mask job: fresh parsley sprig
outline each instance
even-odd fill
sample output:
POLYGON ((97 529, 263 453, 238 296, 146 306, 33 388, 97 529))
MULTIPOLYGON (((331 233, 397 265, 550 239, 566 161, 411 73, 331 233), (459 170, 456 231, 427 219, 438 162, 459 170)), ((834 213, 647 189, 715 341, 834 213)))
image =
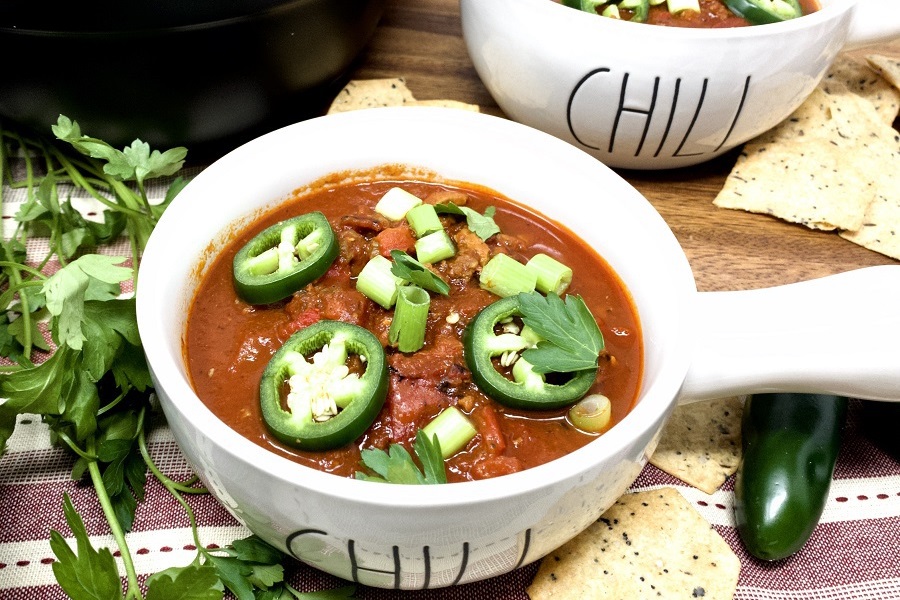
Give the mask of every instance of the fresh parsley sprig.
POLYGON ((145 186, 148 179, 178 175, 187 152, 183 147, 160 153, 139 140, 120 151, 97 139, 83 135, 77 123, 61 115, 53 130, 57 142, 29 137, 0 127, 0 206, 3 185, 26 190, 26 199, 17 213, 14 233, 0 241, 0 354, 15 363, 0 369, 0 455, 4 450, 20 413, 38 414, 49 426, 53 440, 74 452, 73 478, 89 478, 122 558, 125 574, 125 589, 109 549, 93 549, 81 518, 70 498, 64 498, 63 512, 77 543, 73 551, 59 532, 52 531, 50 543, 57 559, 52 568, 59 584, 72 600, 219 600, 228 589, 240 600, 277 600, 351 597, 352 586, 305 595, 283 582, 283 553, 252 536, 222 549, 205 548, 199 538, 196 520, 183 494, 207 493, 194 479, 177 483, 161 472, 153 462, 146 442, 147 416, 153 410, 151 381, 138 334, 134 299, 121 296, 121 284, 131 279, 136 283, 140 255, 160 215, 187 181, 173 176, 162 203, 151 203, 145 186), (165 570, 148 578, 142 589, 125 536, 134 522, 136 506, 143 498, 148 469, 188 513, 198 553, 192 564, 165 570), (105 206, 102 223, 86 219, 69 201, 74 190, 85 192, 105 206), (133 267, 121 266, 125 259, 94 253, 125 235, 130 242, 133 267), (26 251, 28 238, 41 235, 49 239, 49 252, 31 263, 26 251), (10 167, 12 155, 24 162, 25 178, 16 180, 10 167), (42 271, 53 260, 61 267, 49 277, 42 271), (42 326, 46 322, 52 344, 45 342, 42 326))
POLYGON ((403 251, 392 249, 390 253, 393 261, 391 271, 395 276, 410 282, 424 289, 444 295, 449 295, 450 287, 443 279, 428 269, 419 261, 403 251))
POLYGON ((452 214, 466 217, 467 227, 481 239, 485 241, 495 234, 500 232, 500 228, 493 219, 496 209, 492 206, 488 207, 483 214, 479 213, 475 210, 465 206, 459 206, 452 202, 435 204, 435 210, 440 214, 452 214))
POLYGON ((518 299, 523 323, 534 331, 542 339, 536 347, 524 351, 522 357, 533 365, 535 371, 539 373, 557 372, 567 373, 597 368, 599 354, 605 347, 603 336, 595 320, 581 297, 576 295, 567 295, 564 300, 554 293, 549 293, 546 297, 536 292, 519 294, 518 299))
POLYGON ((387 451, 379 449, 365 449, 360 452, 363 465, 378 474, 372 475, 358 470, 355 475, 356 479, 398 484, 442 484, 447 482, 445 469, 439 441, 436 436, 431 439, 420 429, 413 444, 413 450, 421 465, 421 469, 407 450, 401 444, 391 444, 387 451))

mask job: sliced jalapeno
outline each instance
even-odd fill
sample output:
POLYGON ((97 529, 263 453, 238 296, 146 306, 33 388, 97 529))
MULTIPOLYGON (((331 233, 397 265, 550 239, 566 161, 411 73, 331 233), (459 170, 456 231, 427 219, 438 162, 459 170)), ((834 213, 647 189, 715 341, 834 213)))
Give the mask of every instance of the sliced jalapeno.
POLYGON ((241 298, 253 304, 266 304, 282 300, 325 273, 337 257, 339 250, 337 239, 324 213, 316 211, 285 220, 263 230, 243 246, 235 256, 233 263, 233 279, 236 291, 241 298))
POLYGON ((727 8, 736 15, 746 20, 753 25, 773 23, 789 20, 802 16, 802 8, 797 0, 723 0, 727 8))
POLYGON ((264 371, 260 386, 260 403, 263 419, 274 436, 286 444, 303 450, 323 450, 337 448, 356 440, 373 423, 384 403, 387 394, 388 372, 385 353, 379 341, 371 332, 354 324, 326 320, 320 321, 297 332, 275 353, 264 371), (351 373, 346 363, 349 355, 357 355, 365 369, 362 374, 351 373))
POLYGON ((563 0, 563 5, 586 12, 614 18, 622 18, 619 9, 625 9, 631 12, 632 16, 630 20, 636 22, 646 22, 649 14, 650 0, 563 0), (598 11, 601 7, 603 7, 603 11, 598 11))
POLYGON ((524 329, 517 333, 507 332, 496 333, 499 324, 500 329, 521 314, 518 296, 509 296, 487 306, 466 327, 463 338, 465 360, 475 382, 486 395, 507 406, 524 409, 553 409, 568 406, 584 396, 595 381, 597 369, 586 369, 564 374, 547 374, 565 380, 560 383, 551 383, 544 374, 538 373, 519 353, 535 345, 539 339, 524 329), (511 367, 511 379, 496 369, 493 359, 500 356, 500 366, 511 367))

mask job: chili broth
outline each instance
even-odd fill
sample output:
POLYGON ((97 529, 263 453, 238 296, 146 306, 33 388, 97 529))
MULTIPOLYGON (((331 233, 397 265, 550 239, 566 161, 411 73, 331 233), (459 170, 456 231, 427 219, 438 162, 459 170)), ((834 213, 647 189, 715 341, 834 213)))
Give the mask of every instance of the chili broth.
MULTIPOLYGON (((470 418, 479 432, 466 448, 446 461, 448 481, 454 482, 492 477, 530 468, 554 460, 597 438, 568 424, 565 410, 529 411, 510 409, 482 394, 472 381, 462 354, 462 332, 481 309, 500 298, 478 287, 477 274, 485 256, 503 252, 522 262, 541 251, 571 267, 575 274, 567 293, 581 295, 601 328, 605 341, 598 376, 590 392, 605 394, 612 402, 612 424, 622 419, 634 405, 641 381, 643 352, 639 321, 629 294, 607 263, 568 229, 486 188, 407 180, 350 183, 313 189, 295 197, 239 233, 213 260, 200 283, 189 312, 184 344, 185 359, 196 394, 225 423, 258 445, 305 465, 348 478, 361 469, 360 450, 400 443, 410 449, 417 431, 448 406, 456 406, 470 418), (268 361, 291 334, 321 318, 357 323, 375 333, 385 347, 391 372, 387 401, 376 420, 355 444, 327 451, 301 451, 278 442, 267 430, 259 409, 259 382, 268 361), (355 290, 354 281, 366 260, 379 250, 379 238, 403 237, 383 232, 396 228, 373 211, 376 203, 390 187, 400 187, 430 203, 451 200, 483 213, 488 207, 496 207, 495 220, 502 232, 481 243, 476 242, 463 221, 443 216, 461 251, 456 258, 434 264, 434 270, 451 284, 449 296, 432 295, 424 347, 416 353, 402 354, 386 344, 391 314, 355 290), (324 212, 340 241, 340 255, 325 275, 284 301, 262 306, 249 304, 237 297, 232 280, 232 260, 239 249, 258 232, 279 221, 314 210, 324 212)), ((405 243, 392 238, 391 246, 405 243)))

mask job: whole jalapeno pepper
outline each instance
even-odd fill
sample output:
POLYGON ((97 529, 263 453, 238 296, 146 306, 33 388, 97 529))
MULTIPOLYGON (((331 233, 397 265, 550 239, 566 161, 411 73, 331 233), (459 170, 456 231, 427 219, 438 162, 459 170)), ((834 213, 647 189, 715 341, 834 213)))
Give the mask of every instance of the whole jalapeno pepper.
POLYGON ((551 383, 545 376, 534 371, 529 363, 517 354, 537 343, 538 339, 530 338, 528 334, 494 333, 500 323, 521 315, 519 295, 504 298, 485 307, 465 328, 463 338, 465 359, 474 381, 483 393, 501 403, 514 408, 529 409, 555 409, 570 405, 585 395, 596 380, 597 368, 581 370, 561 376, 562 383, 551 383), (516 359, 505 361, 512 364, 512 379, 500 372, 495 366, 492 359, 499 356, 512 357, 515 353, 516 359))
POLYGON ((388 369, 384 350, 375 335, 360 326, 344 322, 323 320, 294 333, 273 356, 263 372, 260 388, 260 407, 266 425, 275 437, 288 445, 305 450, 323 450, 337 448, 356 440, 374 422, 386 399, 388 383, 388 369), (352 373, 346 363, 349 355, 358 355, 365 370, 362 374, 352 373))
POLYGON ((788 557, 800 550, 810 537, 820 518, 826 502, 840 446, 840 436, 847 409, 847 398, 822 394, 775 393, 753 395, 745 404, 742 424, 743 456, 736 474, 734 512, 739 535, 747 551, 762 560, 776 560, 788 557))
POLYGON ((774 23, 793 19, 802 16, 802 8, 797 0, 723 0, 727 8, 736 15, 746 20, 753 25, 774 23))
POLYGON ((324 213, 316 211, 288 219, 267 228, 255 236, 240 249, 233 259, 233 279, 236 291, 241 298, 253 304, 268 304, 284 299, 312 281, 324 275, 338 255, 339 247, 336 237, 324 213))

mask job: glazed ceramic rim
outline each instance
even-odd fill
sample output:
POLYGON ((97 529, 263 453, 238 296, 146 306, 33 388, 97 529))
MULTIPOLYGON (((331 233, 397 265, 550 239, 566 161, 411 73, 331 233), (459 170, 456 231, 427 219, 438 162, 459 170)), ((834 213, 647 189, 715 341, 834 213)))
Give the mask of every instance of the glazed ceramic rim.
MULTIPOLYGON (((503 136, 505 140, 522 138, 563 159, 570 168, 587 170, 598 178, 632 190, 642 220, 672 253, 668 274, 675 283, 671 296, 665 299, 681 317, 673 333, 683 333, 685 312, 697 292, 687 260, 671 231, 649 202, 610 169, 578 149, 550 135, 506 119, 465 111, 428 107, 370 109, 321 117, 282 128, 245 144, 219 160, 199 174, 171 204, 157 226, 144 254, 137 293, 137 318, 144 348, 153 374, 165 382, 165 394, 173 398, 173 407, 199 431, 202 422, 203 437, 237 461, 296 487, 316 489, 318 493, 356 501, 366 505, 408 509, 463 505, 510 498, 553 486, 584 473, 588 466, 626 451, 637 439, 654 432, 673 405, 688 369, 690 352, 683 339, 665 342, 668 353, 651 384, 640 392, 641 400, 623 420, 595 442, 550 463, 500 478, 438 486, 393 486, 344 478, 321 472, 268 451, 235 432, 211 412, 195 394, 186 377, 180 347, 183 331, 177 331, 178 349, 168 348, 163 330, 172 300, 163 282, 179 286, 177 293, 185 294, 182 284, 168 281, 172 264, 156 256, 162 252, 156 248, 170 245, 171 235, 184 231, 181 226, 194 198, 216 188, 219 175, 239 173, 250 165, 261 165, 268 149, 283 148, 339 127, 352 128, 368 122, 395 122, 400 120, 425 126, 432 122, 477 131, 478 135, 503 136)), ((628 457, 638 465, 643 459, 641 446, 637 455, 628 457)), ((195 263, 202 257, 198 255, 184 258, 195 263)), ((208 240, 198 240, 195 244, 208 245, 208 240)))

